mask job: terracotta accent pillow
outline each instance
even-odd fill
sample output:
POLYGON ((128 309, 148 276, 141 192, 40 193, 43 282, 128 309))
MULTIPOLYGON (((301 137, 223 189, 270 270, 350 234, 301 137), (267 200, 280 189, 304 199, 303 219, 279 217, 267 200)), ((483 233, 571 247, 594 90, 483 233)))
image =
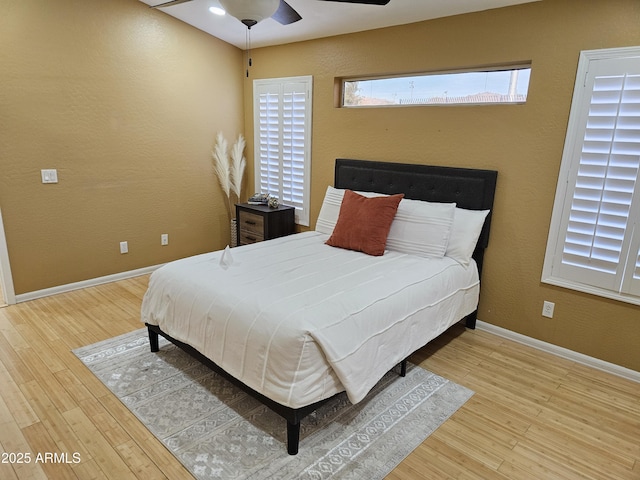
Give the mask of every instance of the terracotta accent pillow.
POLYGON ((360 251, 375 256, 383 255, 385 248, 388 234, 399 204, 404 195, 400 194, 382 197, 367 198, 347 189, 344 195, 337 222, 332 234, 326 243, 331 246, 360 251))

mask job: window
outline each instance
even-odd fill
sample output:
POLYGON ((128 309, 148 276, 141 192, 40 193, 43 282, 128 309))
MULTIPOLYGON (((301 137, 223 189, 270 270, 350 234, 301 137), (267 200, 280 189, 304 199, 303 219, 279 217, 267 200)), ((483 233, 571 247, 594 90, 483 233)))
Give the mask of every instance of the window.
POLYGON ((281 203, 296 207, 296 223, 309 226, 309 215, 312 97, 312 76, 298 77, 260 80, 254 80, 254 108, 255 188, 257 192, 275 195, 281 203))
POLYGON ((581 53, 557 190, 542 277, 543 282, 549 283, 640 305, 640 47, 607 50, 587 51, 581 53))
POLYGON ((531 68, 529 64, 498 68, 489 68, 443 73, 430 73, 376 78, 342 79, 342 99, 341 106, 348 107, 438 105, 526 103, 531 68))

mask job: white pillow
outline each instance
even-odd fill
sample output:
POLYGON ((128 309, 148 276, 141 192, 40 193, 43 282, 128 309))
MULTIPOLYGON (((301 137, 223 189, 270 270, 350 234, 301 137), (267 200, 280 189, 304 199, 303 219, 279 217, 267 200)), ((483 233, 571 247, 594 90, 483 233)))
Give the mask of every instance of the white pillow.
MULTIPOLYGON (((455 203, 437 203, 406 199, 402 199, 399 205, 387 239, 386 247, 390 250, 426 257, 442 258, 445 254, 452 229, 455 209, 455 203)), ((331 235, 336 224, 345 190, 328 186, 316 225, 316 231, 331 235)), ((384 194, 369 192, 356 192, 367 197, 384 196, 384 194)))
POLYGON ((317 221, 315 230, 323 234, 331 235, 338 219, 341 205, 344 194, 344 190, 340 189, 336 189, 332 186, 328 186, 325 195, 317 221))
POLYGON ((402 199, 399 205, 388 235, 386 247, 390 250, 431 258, 442 258, 445 254, 452 229, 456 203, 438 203, 407 199, 402 199))
POLYGON ((487 215, 490 210, 470 210, 459 208, 455 208, 455 212, 452 231, 449 240, 445 255, 455 260, 466 267, 469 263, 475 248, 487 215))

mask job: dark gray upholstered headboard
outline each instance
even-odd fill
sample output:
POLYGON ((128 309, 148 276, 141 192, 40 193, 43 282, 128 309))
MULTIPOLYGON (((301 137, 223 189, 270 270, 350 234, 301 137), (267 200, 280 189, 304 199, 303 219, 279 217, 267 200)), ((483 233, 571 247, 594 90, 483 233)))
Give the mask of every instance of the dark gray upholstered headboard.
MULTIPOLYGON (((458 207, 473 210, 492 210, 497 177, 497 171, 412 164, 381 162, 364 160, 336 159, 334 187, 359 191, 370 191, 388 194, 404 193, 406 198, 434 202, 456 203, 458 207)), ((481 270, 484 250, 488 245, 491 217, 491 212, 487 217, 474 254, 479 269, 481 270)))

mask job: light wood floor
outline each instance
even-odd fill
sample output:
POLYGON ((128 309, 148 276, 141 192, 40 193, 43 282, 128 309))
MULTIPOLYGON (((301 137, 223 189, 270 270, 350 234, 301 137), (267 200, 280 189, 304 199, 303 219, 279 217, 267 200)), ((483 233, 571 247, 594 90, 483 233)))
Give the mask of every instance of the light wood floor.
MULTIPOLYGON (((455 327, 448 333, 414 355, 414 362, 476 391, 473 397, 388 476, 389 480, 454 478, 487 479, 640 479, 640 385, 481 332, 455 327)), ((187 471, 74 356, 70 350, 143 327, 138 313, 148 278, 145 276, 41 299, 0 309, 0 445, 2 453, 0 479, 175 479, 191 478, 187 471), (26 459, 29 454, 31 463, 4 463, 26 459), (54 453, 64 464, 50 462, 54 453)))

